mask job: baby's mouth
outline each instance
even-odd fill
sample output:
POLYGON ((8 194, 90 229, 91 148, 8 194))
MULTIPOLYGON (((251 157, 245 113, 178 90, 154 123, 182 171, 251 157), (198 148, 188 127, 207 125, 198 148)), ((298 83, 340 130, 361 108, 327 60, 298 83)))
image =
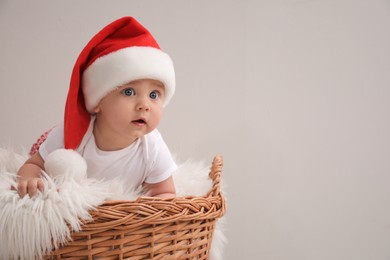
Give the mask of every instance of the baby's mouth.
POLYGON ((138 120, 133 120, 132 123, 134 123, 138 125, 142 125, 146 124, 146 121, 143 119, 136 119, 138 120))

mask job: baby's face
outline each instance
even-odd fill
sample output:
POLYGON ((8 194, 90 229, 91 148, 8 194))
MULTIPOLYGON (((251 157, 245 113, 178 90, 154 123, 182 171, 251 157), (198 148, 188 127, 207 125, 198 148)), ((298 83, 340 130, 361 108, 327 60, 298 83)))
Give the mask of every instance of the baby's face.
POLYGON ((159 123, 162 116, 164 100, 164 87, 162 83, 158 81, 149 79, 143 79, 131 82, 116 89, 108 94, 103 98, 95 109, 97 119, 96 122, 101 130, 106 130, 108 135, 110 133, 134 140, 154 130, 159 123))

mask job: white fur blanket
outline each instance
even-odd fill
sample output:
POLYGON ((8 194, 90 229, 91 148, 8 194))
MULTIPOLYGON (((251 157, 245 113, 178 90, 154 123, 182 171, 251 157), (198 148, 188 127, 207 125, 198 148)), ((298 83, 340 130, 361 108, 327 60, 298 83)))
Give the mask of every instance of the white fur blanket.
MULTIPOLYGON (((80 219, 87 220, 91 218, 89 211, 107 200, 116 199, 132 200, 139 196, 141 192, 134 190, 124 190, 120 182, 115 180, 101 181, 86 177, 86 164, 84 160, 78 153, 65 149, 58 150, 49 155, 45 163, 46 172, 43 177, 45 185, 45 190, 30 198, 27 194, 24 198, 20 198, 16 191, 10 188, 16 185, 16 172, 28 157, 5 149, 0 149, 0 255, 0 259, 41 259, 44 255, 53 250, 53 244, 62 244, 71 239, 68 223, 75 232, 81 229, 80 219)), ((178 169, 173 175, 178 196, 203 196, 211 189, 212 183, 208 176, 209 168, 202 162, 188 161, 180 164, 178 169)), ((214 234, 210 255, 210 259, 217 260, 222 259, 222 251, 226 241, 222 226, 225 218, 221 218, 217 223, 214 234)))

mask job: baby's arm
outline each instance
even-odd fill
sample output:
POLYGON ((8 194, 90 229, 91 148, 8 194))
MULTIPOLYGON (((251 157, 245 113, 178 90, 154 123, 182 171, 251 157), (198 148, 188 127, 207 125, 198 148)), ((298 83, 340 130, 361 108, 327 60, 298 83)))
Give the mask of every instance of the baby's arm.
POLYGON ((169 178, 161 182, 152 184, 149 183, 145 183, 144 186, 145 190, 148 192, 150 196, 159 197, 174 197, 176 194, 176 192, 172 176, 169 177, 169 178))
POLYGON ((28 193, 31 197, 36 194, 37 190, 43 191, 44 185, 42 179, 40 178, 44 167, 44 160, 40 155, 38 151, 32 156, 30 157, 18 171, 18 181, 17 190, 20 196, 20 197, 24 197, 28 193))

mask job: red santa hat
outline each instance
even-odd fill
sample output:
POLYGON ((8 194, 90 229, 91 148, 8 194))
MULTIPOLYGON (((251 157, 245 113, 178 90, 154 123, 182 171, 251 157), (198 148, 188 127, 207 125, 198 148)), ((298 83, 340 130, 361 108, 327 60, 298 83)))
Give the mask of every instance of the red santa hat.
POLYGON ((64 144, 66 149, 76 149, 80 143, 89 126, 91 114, 98 103, 104 96, 117 87, 135 80, 142 79, 153 79, 161 81, 164 85, 165 89, 165 97, 164 106, 169 102, 175 91, 175 74, 173 64, 171 58, 161 50, 157 42, 147 29, 132 17, 123 17, 106 26, 91 39, 81 52, 74 66, 72 74, 65 108, 64 131, 64 144))

